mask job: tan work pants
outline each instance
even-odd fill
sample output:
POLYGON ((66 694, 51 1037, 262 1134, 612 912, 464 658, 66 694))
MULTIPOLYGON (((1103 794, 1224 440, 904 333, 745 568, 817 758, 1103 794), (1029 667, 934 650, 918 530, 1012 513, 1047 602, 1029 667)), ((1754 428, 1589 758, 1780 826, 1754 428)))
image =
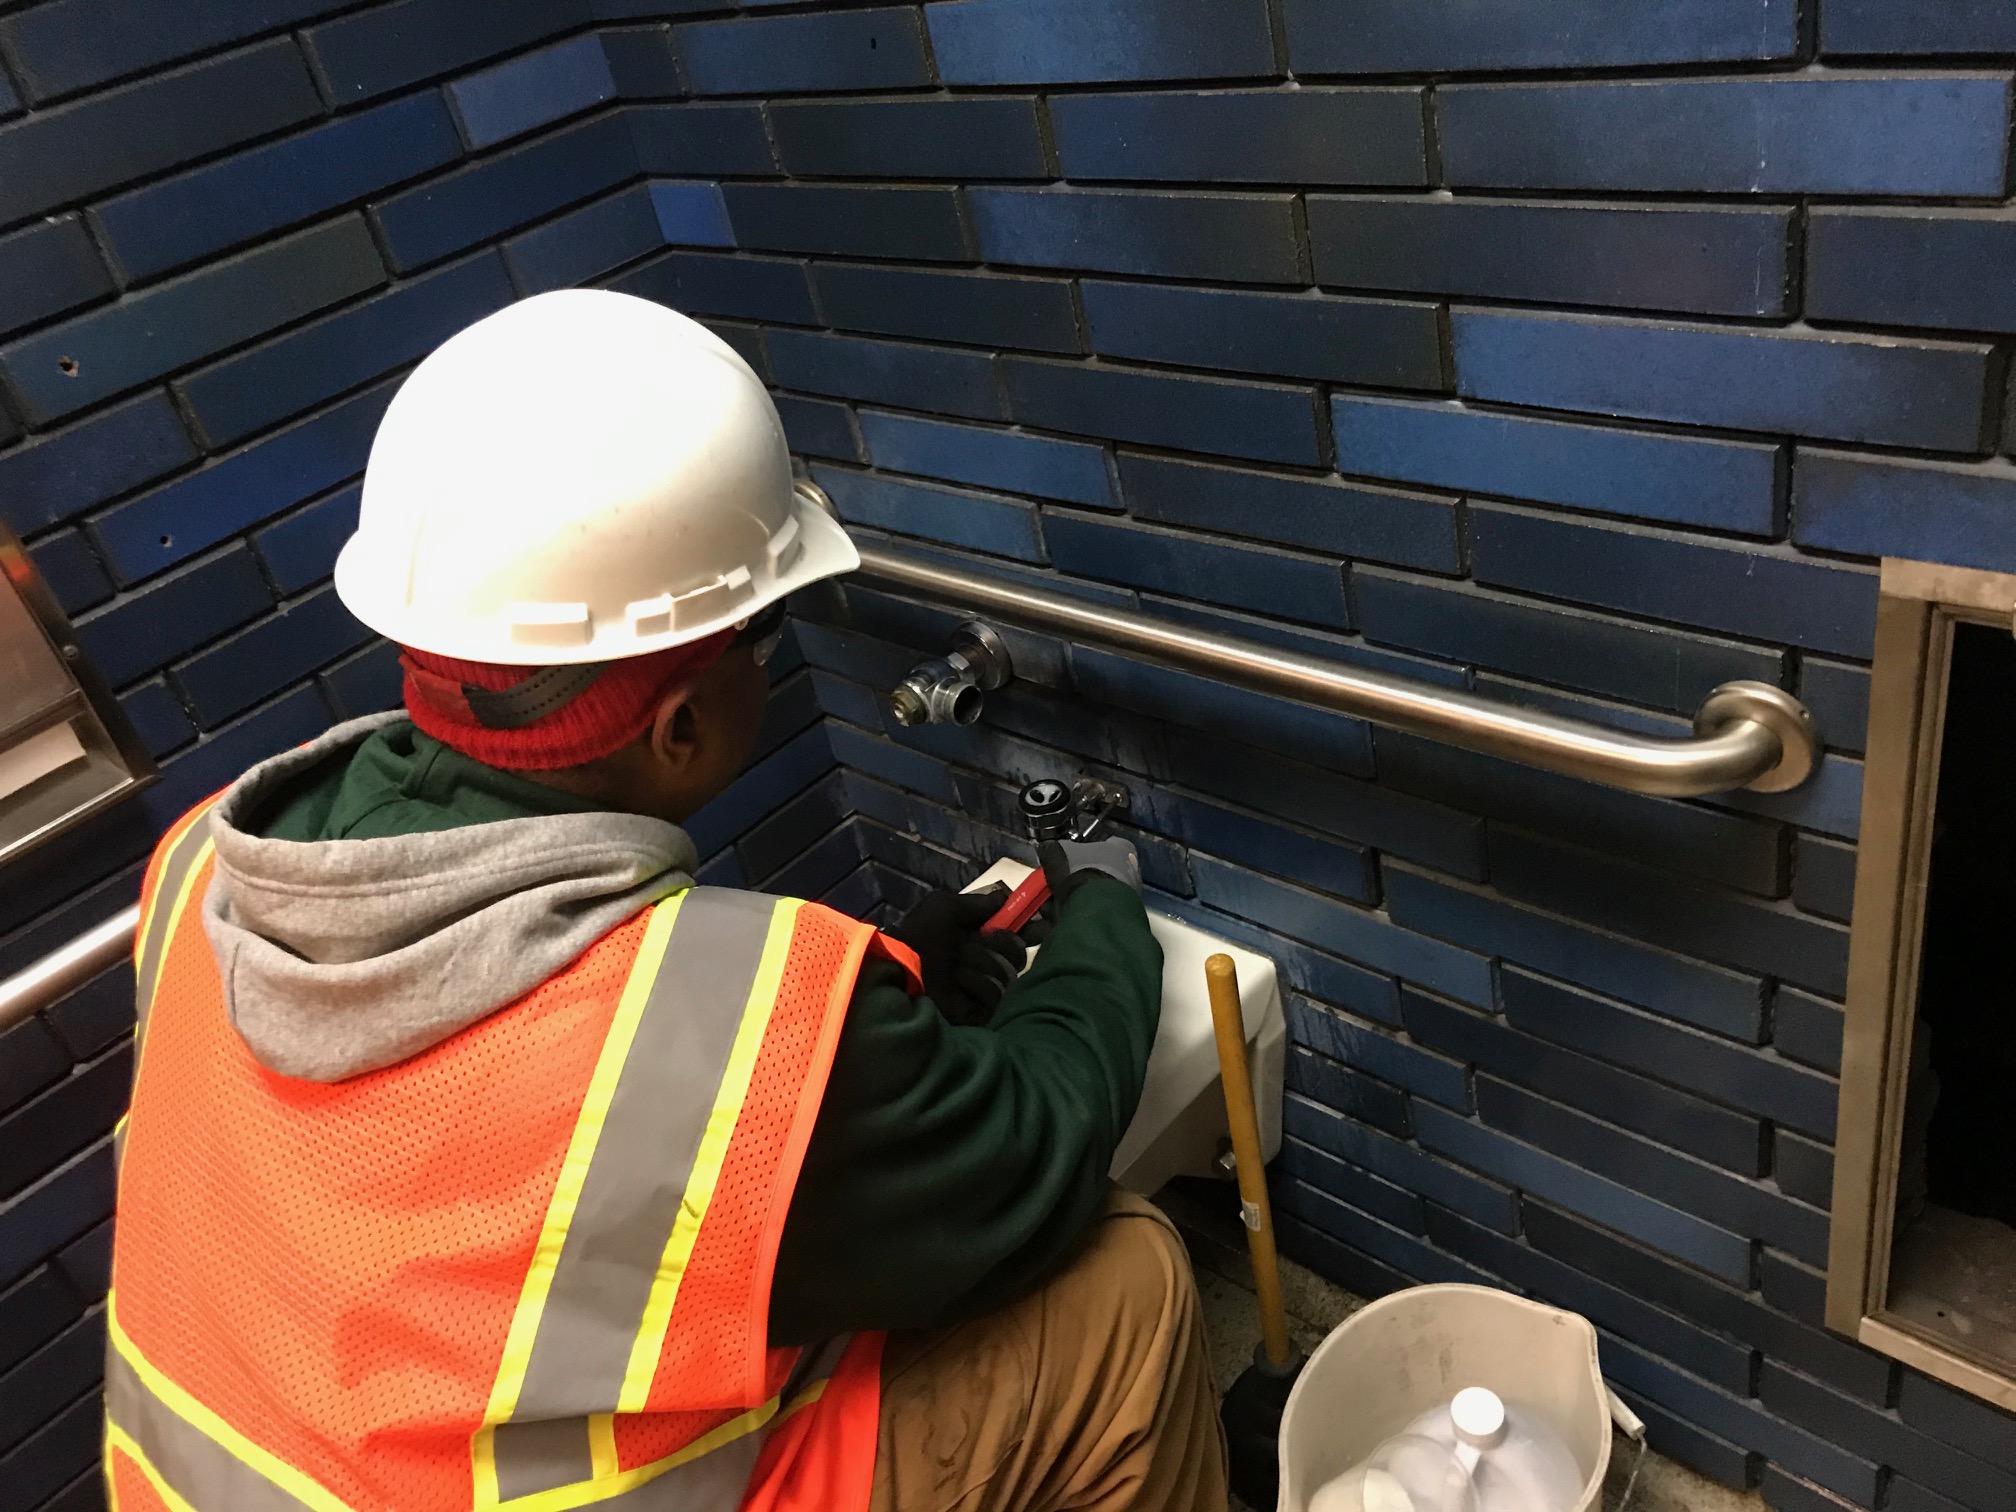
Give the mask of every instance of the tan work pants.
POLYGON ((988 1317, 940 1331, 890 1335, 885 1351, 883 1401, 871 1512, 1226 1512, 1225 1452, 1193 1278, 1182 1242, 1163 1214, 1139 1198, 1116 1192, 1068 1266, 1038 1292, 988 1317))

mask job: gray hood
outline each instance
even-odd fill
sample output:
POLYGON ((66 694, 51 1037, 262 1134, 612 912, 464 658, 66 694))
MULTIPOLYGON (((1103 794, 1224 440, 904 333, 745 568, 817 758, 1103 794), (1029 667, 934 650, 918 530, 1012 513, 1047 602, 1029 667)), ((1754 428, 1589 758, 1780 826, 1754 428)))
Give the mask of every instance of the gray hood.
POLYGON ((394 838, 300 842, 259 838, 240 827, 282 783, 356 745, 374 730, 405 716, 391 713, 338 725, 314 742, 255 766, 227 790, 209 816, 217 863, 204 906, 204 926, 217 957, 228 1016, 262 1065, 286 1075, 330 1083, 389 1065, 417 1054, 512 1001, 554 974, 638 909, 688 884, 697 856, 685 831, 661 820, 614 812, 557 815, 498 821, 394 838))

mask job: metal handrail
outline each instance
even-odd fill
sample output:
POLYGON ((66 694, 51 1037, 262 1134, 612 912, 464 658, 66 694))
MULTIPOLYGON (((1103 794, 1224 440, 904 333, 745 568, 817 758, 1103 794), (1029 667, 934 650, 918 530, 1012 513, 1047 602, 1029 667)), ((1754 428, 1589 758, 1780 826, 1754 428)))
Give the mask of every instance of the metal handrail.
POLYGON ((140 913, 137 902, 84 932, 18 972, 0 981, 0 1031, 63 996, 122 960, 131 951, 140 913))

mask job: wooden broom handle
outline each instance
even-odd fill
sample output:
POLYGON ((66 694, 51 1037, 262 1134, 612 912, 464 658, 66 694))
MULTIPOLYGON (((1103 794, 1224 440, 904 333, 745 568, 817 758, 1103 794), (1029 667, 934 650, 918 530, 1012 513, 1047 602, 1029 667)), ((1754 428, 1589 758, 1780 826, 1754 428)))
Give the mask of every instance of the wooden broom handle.
POLYGON ((1290 1359, 1290 1342, 1281 1290, 1276 1246, 1249 1066, 1236 966, 1231 956, 1218 952, 1207 959, 1205 971, 1241 1202, 1261 1320, 1263 1343, 1269 1362, 1279 1369, 1290 1359))

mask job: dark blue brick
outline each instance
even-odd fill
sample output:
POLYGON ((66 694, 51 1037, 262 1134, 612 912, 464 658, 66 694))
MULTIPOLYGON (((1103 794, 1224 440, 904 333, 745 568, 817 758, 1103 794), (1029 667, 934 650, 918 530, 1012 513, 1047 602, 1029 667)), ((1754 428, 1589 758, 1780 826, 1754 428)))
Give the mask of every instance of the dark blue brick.
POLYGON ((1786 449, 1777 445, 1625 430, 1474 410, 1454 402, 1440 403, 1339 395, 1332 402, 1340 471, 1756 534, 1776 532, 1786 449))
POLYGON ((920 186, 878 188, 793 185, 728 184, 722 190, 738 245, 754 249, 937 261, 964 261, 968 256, 956 189, 920 186))
POLYGON ((864 918, 882 903, 881 894, 872 865, 861 864, 823 895, 819 901, 850 918, 864 918))
POLYGON ((1438 313, 1433 306, 1395 301, 1196 290, 1147 285, 1085 281, 1081 286, 1092 349, 1100 354, 1176 364, 1413 389, 1444 388, 1438 313))
POLYGON ((1775 1181, 1782 1191, 1799 1200, 1824 1208, 1831 1203, 1833 1179, 1833 1151, 1831 1147, 1808 1140, 1781 1128, 1775 1131, 1773 1170, 1775 1181))
POLYGON ((1141 519, 1257 538, 1339 555, 1453 573, 1462 569, 1455 501, 1325 479, 1279 476, 1125 453, 1119 458, 1122 494, 1131 512, 1141 519))
POLYGON ((0 70, 0 120, 17 114, 24 108, 16 88, 4 70, 0 70))
POLYGON ((1388 864, 1382 868, 1387 907, 1394 920, 1415 931, 1444 936, 1464 945, 1577 982, 1675 1018, 1756 1044, 1763 1039, 1762 988, 1757 979, 1673 956, 1631 939, 1610 935, 1467 888, 1388 864))
POLYGON ((1422 1197, 1351 1165, 1312 1145, 1291 1139, 1284 1141, 1274 1173, 1315 1188, 1408 1233, 1425 1233, 1422 1197))
POLYGON ((1362 1017, 1399 1027, 1398 984, 1392 977, 1297 942, 1252 921, 1207 907, 1191 899, 1149 892, 1149 906, 1157 912, 1188 922, 1203 930, 1247 946, 1274 959, 1283 987, 1295 989, 1323 1002, 1348 1009, 1362 1017))
POLYGON ((131 1047, 126 1046, 65 1078, 0 1121, 0 1198, 12 1195, 93 1142, 108 1135, 129 1102, 133 1068, 131 1047))
POLYGON ((39 1019, 29 1018, 0 1033, 0 1110, 11 1109, 68 1072, 71 1060, 59 1042, 39 1019))
POLYGON ((98 559, 80 532, 68 530, 39 540, 29 551, 33 564, 67 616, 72 616, 112 596, 113 587, 98 559))
POLYGON ((1016 501, 823 467, 814 467, 815 478, 828 490, 843 520, 1038 563, 1044 559, 1034 507, 1016 501))
MULTIPOLYGON (((101 1221, 111 1212, 113 1201, 113 1154, 107 1141, 0 1208, 0 1285, 12 1281, 44 1258, 101 1221)), ((0 1474, 0 1486, 7 1482, 0 1474)))
POLYGON ((1139 588, 1154 589, 1347 629, 1351 621, 1344 597, 1342 572, 1336 563, 1258 547, 1241 546, 1080 516, 1054 513, 1046 517, 1045 531, 1055 563, 1063 570, 1139 588))
POLYGON ((656 300, 684 313, 731 316, 804 325, 817 325, 803 263, 781 259, 673 251, 624 276, 611 286, 620 291, 656 300))
POLYGON ((83 619, 76 627, 77 640, 92 665, 113 685, 123 684, 270 608, 273 597, 249 549, 236 543, 214 557, 163 578, 83 619))
POLYGON ((1291 66, 1299 73, 1394 73, 1619 67, 1791 57, 1798 43, 1797 19, 1791 8, 1771 0, 1677 0, 1650 11, 1591 0, 1462 0, 1428 9, 1410 0, 1370 0, 1347 9, 1319 0, 1287 0, 1284 10, 1291 66))
POLYGON ((1787 309, 1791 210, 1701 209, 1651 205, 1613 206, 1419 198, 1312 196, 1307 204, 1316 281, 1330 285, 1587 305, 1609 305, 1730 315, 1783 315, 1787 309))
POLYGON ((0 331, 12 330, 56 315, 113 292, 111 276, 76 215, 48 219, 0 239, 0 331))
POLYGON ((1864 748, 1870 675, 1868 668, 1830 662, 1808 656, 1801 659, 1799 694, 1813 715, 1821 735, 1829 747, 1859 752, 1864 748))
POLYGON ((1489 849, 1493 880, 1510 895, 1655 943, 1744 970, 1781 977, 1799 985, 1838 996, 1845 986, 1847 931, 1841 927, 1733 893, 1687 883, 1646 869, 1499 829, 1490 835, 1489 849))
POLYGON ((634 175, 635 165, 626 122, 620 113, 602 115, 454 170, 377 203, 374 210, 396 268, 403 272, 448 256, 616 186, 634 175))
POLYGON ((356 485, 323 498, 258 532, 252 541, 269 576, 282 595, 293 594, 330 577, 338 552, 356 527, 362 485, 356 485))
POLYGON ((1299 1046, 1290 1046, 1285 1078, 1288 1089, 1341 1113, 1349 1118, 1404 1138, 1408 1131, 1405 1099, 1399 1090, 1299 1046))
POLYGON ((103 1438, 103 1404, 97 1393, 87 1394, 61 1411, 0 1461, 0 1512, 25 1512, 38 1507, 56 1508, 56 1494, 99 1462, 103 1438))
POLYGON ((455 72, 482 60, 531 45, 586 22, 588 8, 578 0, 490 0, 473 13, 461 0, 400 0, 314 27, 304 35, 309 50, 339 107, 385 93, 430 77, 455 72))
POLYGON ((1717 795, 1707 800, 1715 805, 1761 815, 1850 840, 1858 835, 1861 798, 1862 762, 1831 754, 1825 756, 1816 774, 1798 789, 1782 794, 1764 794, 1738 791, 1717 795))
POLYGON ((1370 903, 1376 894, 1372 857, 1362 848, 1272 822, 1246 812, 1172 790, 1152 793, 1150 827, 1182 843, 1337 896, 1370 903))
POLYGON ((1743 193, 2000 197, 2005 183, 2010 100, 2007 75, 1919 74, 1445 86, 1437 91, 1439 142, 1446 183, 1461 186, 1743 193))
POLYGON ((1067 282, 987 273, 944 272, 869 266, 821 265, 812 274, 827 322, 837 327, 979 345, 1073 353, 1080 350, 1078 324, 1067 282))
POLYGON ((1793 898, 1801 909, 1846 923, 1852 914, 1856 857, 1855 847, 1803 834, 1797 837, 1794 866, 1793 898))
POLYGON ((947 766, 934 758, 844 724, 833 724, 828 728, 834 758, 844 766, 951 803, 958 800, 947 766))
POLYGON ((118 581, 129 584, 166 568, 247 527, 341 483, 362 470, 373 435, 396 386, 396 380, 378 386, 104 514, 92 526, 102 553, 118 581))
POLYGON ((73 319, 0 349, 0 367, 26 402, 31 421, 50 421, 376 286, 385 280, 385 272, 363 218, 353 215, 289 237, 73 319))
POLYGON ((1285 196, 1136 190, 975 188, 967 191, 981 257, 988 262, 1239 282, 1298 283, 1306 281, 1294 226, 1293 201, 1285 196))
POLYGON ((696 880, 701 885, 745 889, 749 884, 739 858, 733 850, 724 850, 698 868, 695 873, 696 880))
POLYGON ((829 177, 984 179, 1040 179, 1049 177, 1038 133, 1035 101, 1027 98, 982 97, 955 99, 857 101, 832 104, 790 104, 772 107, 769 116, 783 168, 796 177, 829 177))
POLYGON ((1514 968, 1501 972, 1500 991, 1507 1019, 1519 1029, 1714 1097, 1739 1108, 1830 1142, 1835 1134, 1836 1082, 1766 1052, 1745 1047, 1514 968))
POLYGON ((1762 1456, 1699 1428, 1637 1394, 1627 1391, 1618 1393, 1647 1426, 1647 1443, 1654 1451, 1722 1485, 1738 1491, 1747 1491, 1756 1485, 1762 1456))
POLYGON ((1721 545, 1641 528, 1582 523, 1525 509, 1473 505, 1468 518, 1472 568, 1478 582, 1753 638, 1865 658, 1873 653, 1877 580, 1876 573, 1795 557, 1783 552, 1721 545))
POLYGON ((882 89, 933 83, 917 11, 910 7, 888 7, 833 13, 686 23, 675 30, 677 44, 692 91, 697 95, 762 94, 882 89))
POLYGON ((403 678, 397 645, 380 641, 330 666, 316 679, 340 718, 349 719, 394 708, 400 705, 403 678))
POLYGON ((865 461, 845 405, 779 394, 775 401, 788 443, 794 453, 827 457, 853 462, 865 461))
POLYGON ((774 378, 760 328, 711 318, 702 322, 733 349, 764 382, 771 383, 774 378))
POLYGON ((122 962, 65 994, 43 1012, 70 1052, 81 1060, 94 1056, 132 1034, 135 1021, 135 992, 134 971, 130 962, 122 962))
MULTIPOLYGON (((1843 1512, 1854 1505, 1829 1492, 1774 1465, 1765 1465, 1759 1490, 1765 1504, 1776 1512, 1843 1512)), ((1890 1506, 1896 1506, 1892 1496, 1890 1506)))
POLYGON ((1412 186, 1427 183, 1422 91, 1412 88, 1344 89, 1305 88, 1292 91, 1062 95, 1050 100, 1051 119, 1063 175, 1078 180, 1144 180, 1412 186))
POLYGON ((289 38, 281 38, 35 115, 0 128, 0 157, 9 165, 0 183, 0 223, 17 221, 302 121, 322 112, 320 102, 298 49, 289 38))
POLYGON ((744 772, 733 784, 690 819, 687 828, 703 856, 722 848, 825 774, 834 765, 834 754, 824 729, 816 727, 806 731, 744 772))
POLYGON ((777 383, 786 388, 984 419, 1004 419, 991 358, 981 352, 948 351, 926 346, 780 330, 769 333, 769 344, 777 383))
POLYGON ((940 77, 952 85, 1049 84, 1273 75, 1273 52, 1264 0, 966 0, 956 4, 930 6, 926 13, 940 77))
MULTIPOLYGON (((1760 1291, 1768 1305, 1790 1316, 1818 1326, 1824 1324, 1827 1279, 1824 1271, 1767 1248, 1761 1252, 1759 1265, 1760 1291)), ((1886 1388, 1868 1394, 1875 1400, 1885 1400, 1889 1394, 1886 1388)))
POLYGON ((849 812, 844 775, 836 770, 756 823, 735 842, 749 876, 768 877, 805 851, 809 838, 817 840, 839 825, 849 812))
POLYGON ((158 759, 193 739, 196 731, 181 703, 162 681, 158 679, 133 688, 119 698, 121 709, 152 756, 158 759))
POLYGON ((617 96, 626 100, 677 98, 685 93, 669 26, 661 23, 641 26, 605 28, 600 31, 601 45, 617 96))
POLYGON ((55 1265, 82 1295, 94 1301, 103 1298, 109 1290, 112 1249, 112 1223, 107 1220, 68 1245, 55 1258, 55 1265))
POLYGON ((861 431, 876 467, 1103 507, 1113 503, 1104 450, 1089 444, 867 410, 860 415, 861 431))
POLYGON ((1316 466, 1322 461, 1312 393, 1307 389, 1005 357, 1002 364, 1012 418, 1040 427, 1257 460, 1316 466))
POLYGON ((1425 1283, 1483 1284, 1489 1281, 1487 1274, 1415 1237, 1405 1233, 1314 1188, 1290 1179, 1273 1182, 1275 1208, 1292 1219, 1297 1218, 1399 1273, 1425 1283))
POLYGON ((1815 208, 1808 221, 1805 308, 1811 317, 1863 324, 1923 326, 1969 330, 2016 331, 2016 293, 2001 272, 2016 258, 2016 223, 1998 212, 1815 208))
POLYGON ((1691 712, 1713 687, 1734 678, 1780 681, 1783 655, 1694 634, 1633 624, 1572 610, 1412 579, 1380 569, 1359 567, 1353 572, 1353 601, 1362 630, 1370 639, 1480 666, 1488 666, 1627 699, 1691 712))
POLYGON ((0 1294, 0 1370, 8 1369, 56 1335, 79 1314, 79 1304, 52 1268, 40 1268, 14 1288, 0 1294))
POLYGON ((631 108, 625 112, 634 141, 639 167, 646 174, 728 175, 773 174, 777 168, 758 105, 680 104, 631 108))
POLYGON ((658 250, 668 241, 656 203, 657 186, 634 186, 550 221, 504 243, 504 255, 521 289, 534 293, 586 284, 617 268, 658 250))
POLYGON ((985 711, 988 723, 1051 746, 1057 746, 1133 772, 1159 778, 1168 775, 1159 726, 1150 721, 1132 719, 1111 710, 1091 708, 1076 697, 1048 693, 1018 681, 990 694, 985 711))
POLYGON ((1353 1245, 1340 1242, 1329 1234, 1303 1221, 1276 1202, 1276 1230, 1281 1254, 1359 1296, 1376 1297, 1416 1284, 1413 1278, 1376 1260, 1353 1245))
POLYGON ((475 147, 486 147, 574 115, 614 98, 618 90, 599 36, 589 32, 451 82, 446 89, 461 120, 466 139, 475 147))
POLYGON ((1772 1042, 1780 1053, 1834 1075, 1840 1074, 1845 1016, 1841 1005, 1783 985, 1775 992, 1772 1019, 1772 1042))
POLYGON ((1284 1101, 1283 1120, 1288 1133, 1348 1162, 1501 1232, 1514 1231, 1516 1196, 1505 1188, 1460 1167, 1438 1160, 1418 1147, 1364 1127, 1312 1102, 1291 1095, 1284 1101))
POLYGON ((1998 0, 1830 0, 1821 13, 1820 40, 1822 51, 1831 54, 1900 54, 2016 52, 2016 15, 1998 0))
POLYGON ((1403 1017, 1413 1038, 1446 1054, 1668 1145, 1750 1177, 1763 1175, 1764 1135, 1762 1122, 1583 1055, 1568 1053, 1493 1016, 1474 1013, 1419 993, 1402 990, 1403 1017))
POLYGON ((304 742, 328 728, 329 714, 315 689, 303 685, 219 731, 209 732, 194 746, 165 765, 162 780, 143 794, 137 805, 158 834, 196 802, 217 791, 260 760, 304 742))
POLYGON ((1892 1472, 1888 1482, 1886 1506, 1890 1512, 1968 1512, 1959 1503, 1924 1488, 1892 1472))
POLYGON ((864 855, 860 834, 855 827, 848 825, 837 829, 820 840, 783 869, 757 881, 761 890, 778 896, 816 898, 838 885, 861 865, 864 855))
POLYGON ((1469 1111, 1470 1099, 1468 1079, 1463 1064, 1425 1048, 1410 1038, 1361 1021, 1291 992, 1283 999, 1292 1040, 1337 1061, 1461 1111, 1469 1111))
POLYGON ((1140 595, 1141 606, 1158 617, 1324 659, 1396 674, 1451 688, 1468 686, 1468 675, 1463 669, 1441 661, 1384 650, 1343 634, 1154 594, 1140 595))
POLYGON ((1978 1399, 1949 1388, 1914 1371, 1906 1371, 1898 1397, 1899 1412, 1906 1425, 1998 1466, 2016 1464, 2016 1418, 1978 1399))
POLYGON ((1908 459, 1893 459, 1802 449, 1794 470, 1794 540, 1798 545, 1870 556, 1897 556, 2007 572, 2016 570, 2016 478, 2000 465, 1970 470, 1908 459))
POLYGON ((719 186, 712 183, 677 182, 658 180, 649 185, 649 197, 665 244, 725 247, 736 245, 736 239, 719 186))
POLYGON ((92 212, 111 255, 129 280, 144 280, 323 213, 455 160, 462 148, 448 110, 438 94, 430 91, 361 112, 125 193, 96 207, 92 212))
POLYGON ((1467 397, 1597 413, 1955 451, 1984 448, 1990 347, 1893 339, 1841 333, 1756 331, 1575 316, 1550 316, 1458 310, 1451 317, 1459 393, 1467 397))
POLYGON ((513 301, 511 280, 494 252, 486 252, 463 263, 395 285, 386 292, 269 341, 177 382, 176 388, 213 447, 229 445, 421 357, 462 328, 513 301))

